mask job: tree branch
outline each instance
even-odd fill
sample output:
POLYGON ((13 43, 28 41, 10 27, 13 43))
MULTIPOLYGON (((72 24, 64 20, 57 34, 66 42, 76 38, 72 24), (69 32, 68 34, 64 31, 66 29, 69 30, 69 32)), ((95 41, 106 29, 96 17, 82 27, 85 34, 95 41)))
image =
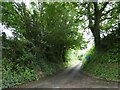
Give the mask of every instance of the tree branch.
POLYGON ((101 22, 107 19, 112 19, 114 17, 106 17, 100 20, 100 22, 101 22))
POLYGON ((95 10, 95 12, 99 11, 98 4, 97 6, 97 2, 93 2, 95 10))
POLYGON ((87 11, 88 9, 88 13, 89 25, 90 27, 92 24, 92 18, 90 10, 90 5, 88 3, 87 11))
POLYGON ((103 6, 100 10, 102 14, 102 10, 103 12, 109 2, 106 2, 103 4, 103 6))
POLYGON ((109 13, 116 8, 113 8, 107 11, 105 12, 107 13, 102 13, 102 17, 103 16, 109 13))

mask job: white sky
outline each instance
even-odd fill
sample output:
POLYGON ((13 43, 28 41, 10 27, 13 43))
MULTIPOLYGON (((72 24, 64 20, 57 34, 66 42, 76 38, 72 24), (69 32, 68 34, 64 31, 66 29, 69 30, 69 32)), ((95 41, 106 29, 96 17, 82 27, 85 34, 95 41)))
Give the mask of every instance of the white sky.
POLYGON ((5 32, 8 37, 12 37, 13 35, 11 31, 9 30, 11 29, 8 29, 3 25, 0 23, 0 32, 3 31, 1 32, 5 32))
POLYGON ((28 9, 30 6, 30 2, 38 2, 38 0, 14 0, 14 2, 24 2, 27 6, 28 9))

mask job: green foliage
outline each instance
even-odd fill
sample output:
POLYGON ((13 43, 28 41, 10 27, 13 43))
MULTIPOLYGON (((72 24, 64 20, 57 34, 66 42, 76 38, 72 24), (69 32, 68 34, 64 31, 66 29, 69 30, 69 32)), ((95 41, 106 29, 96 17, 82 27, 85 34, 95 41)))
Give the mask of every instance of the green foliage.
POLYGON ((86 56, 90 56, 94 54, 95 50, 95 46, 93 46, 86 52, 86 56))
POLYGON ((91 30, 91 34, 92 33, 94 38, 96 51, 100 52, 98 51, 100 51, 101 43, 101 35, 102 33, 100 32, 106 32, 106 34, 110 33, 112 30, 114 26, 114 28, 118 27, 118 23, 119 7, 119 3, 115 2, 100 2, 102 3, 93 2, 85 3, 87 2, 83 3, 76 3, 75 7, 79 9, 77 11, 78 16, 77 21, 78 19, 80 23, 82 28, 84 29, 89 28, 91 30), (83 21, 82 23, 80 22, 83 21), (85 23, 88 22, 90 23, 85 23))
POLYGON ((44 77, 48 76, 53 74, 59 70, 61 70, 65 68, 66 68, 67 65, 65 63, 63 64, 59 64, 48 62, 42 62, 40 65, 40 67, 42 71, 44 77))
POLYGON ((78 60, 82 60, 84 55, 82 54, 78 56, 78 60))
POLYGON ((3 59, 3 67, 2 65, 3 69, 2 70, 4 78, 3 76, 2 87, 3 88, 13 87, 17 85, 29 82, 34 80, 38 80, 42 78, 46 77, 53 74, 58 71, 61 70, 65 69, 67 66, 67 64, 65 63, 58 63, 60 64, 53 63, 46 61, 44 61, 44 58, 42 61, 42 57, 40 61, 35 61, 33 58, 32 63, 26 63, 26 61, 30 59, 33 56, 28 56, 28 53, 25 57, 25 54, 24 57, 21 57, 21 61, 20 63, 14 62, 10 62, 12 61, 6 58, 3 59))
POLYGON ((95 62, 96 63, 90 63, 90 64, 85 66, 83 69, 84 70, 89 73, 100 78, 106 79, 109 80, 119 80, 119 76, 118 72, 119 72, 118 68, 118 64, 114 63, 113 64, 111 63, 101 63, 103 64, 99 63, 95 62))
MULTIPOLYGON (((87 25, 85 20, 88 19, 94 19, 95 16, 93 12, 94 11, 93 7, 96 3, 84 3, 78 7, 77 3, 62 2, 60 3, 56 2, 52 3, 51 2, 47 3, 48 2, 37 3, 37 4, 33 2, 31 4, 31 8, 27 9, 26 5, 22 2, 23 3, 9 2, 2 2, 2 24, 6 26, 7 28, 11 28, 13 34, 15 36, 11 38, 7 38, 5 33, 3 32, 2 36, 3 44, 2 51, 4 52, 2 53, 3 59, 3 88, 12 87, 16 85, 41 78, 52 74, 64 68, 68 65, 68 61, 72 59, 77 59, 77 54, 73 52, 69 52, 70 49, 76 49, 74 50, 80 49, 85 47, 85 42, 82 38, 82 34, 80 32, 77 25, 81 25, 81 27, 86 28, 83 26, 85 26, 89 27, 87 25), (87 6, 89 6, 90 11, 89 12, 87 6), (88 16, 88 18, 84 18, 83 16, 88 16), (85 23, 83 24, 82 23, 83 20, 85 23), (39 75, 37 74, 40 73, 39 75)), ((115 64, 120 61, 119 60, 120 57, 119 52, 119 45, 118 44, 114 45, 116 43, 108 43, 110 44, 108 50, 113 44, 115 48, 109 50, 106 54, 102 55, 97 55, 94 51, 94 47, 85 55, 87 55, 91 56, 90 65, 95 61, 98 65, 94 69, 93 67, 89 67, 89 65, 86 66, 88 70, 89 71, 101 76, 102 77, 109 77, 103 74, 100 72, 104 72, 109 73, 111 78, 116 78, 115 74, 117 73, 117 70, 113 68, 114 70, 113 74, 106 71, 106 67, 105 67, 100 64, 105 63, 115 64), (102 67, 101 68, 100 70, 98 66, 102 67), (100 62, 99 64, 97 63, 100 62)), ((111 10, 109 14, 104 13, 108 11, 103 11, 103 13, 101 13, 106 15, 101 17, 100 19, 99 17, 100 23, 97 24, 88 22, 90 23, 88 24, 94 24, 95 26, 100 24, 101 25, 100 29, 103 29, 110 30, 107 28, 112 26, 110 25, 116 24, 117 12, 119 12, 119 10, 115 7, 119 7, 119 3, 115 3, 112 7, 116 9, 111 10), (113 19, 107 20, 108 22, 107 23, 103 22, 109 16, 113 16, 113 19)), ((103 4, 105 3, 98 4, 98 8, 101 9, 103 4)), ((116 40, 119 42, 118 35, 115 39, 116 40)), ((95 32, 94 31, 93 35, 97 33, 95 32)), ((103 41, 104 45, 105 45, 104 39, 103 41)), ((79 56, 80 60, 82 56, 79 56)), ((95 31, 99 29, 94 28, 96 29, 95 31)), ((110 39, 110 40, 114 40, 114 39, 110 39)))
POLYGON ((86 42, 82 39, 82 35, 78 31, 78 23, 75 23, 76 12, 75 12, 72 4, 70 3, 48 3, 42 2, 44 3, 38 3, 38 7, 35 3, 31 3, 32 8, 31 9, 27 9, 25 4, 23 3, 7 2, 3 2, 2 5, 2 15, 3 13, 2 23, 8 28, 14 29, 12 30, 14 37, 10 38, 7 38, 4 32, 2 36, 3 40, 3 77, 3 88, 12 87, 19 84, 34 80, 37 80, 44 77, 51 75, 56 72, 67 67, 65 66, 69 65, 65 62, 67 61, 65 55, 66 55, 66 51, 71 48, 76 49, 82 48, 85 46, 81 44, 86 42))
POLYGON ((38 59, 40 55, 39 54, 41 51, 41 55, 46 57, 49 61, 58 62, 60 62, 58 60, 62 61, 66 61, 64 59, 65 55, 63 54, 70 48, 76 48, 74 49, 82 48, 83 45, 80 44, 85 43, 83 39, 82 41, 82 37, 81 33, 78 32, 78 27, 77 29, 78 23, 75 23, 76 12, 74 11, 73 4, 71 3, 59 3, 55 2, 55 3, 38 3, 38 7, 35 3, 32 3, 32 7, 31 10, 28 10, 25 5, 24 3, 15 3, 11 2, 9 3, 2 3, 3 21, 1 22, 7 26, 7 27, 11 27, 15 29, 13 32, 15 38, 22 40, 20 41, 26 40, 33 44, 32 45, 32 46, 27 48, 33 48, 32 54, 36 55, 37 58, 35 59, 38 59), (41 5, 41 4, 42 4, 42 8, 41 5))
POLYGON ((66 53, 66 58, 65 56, 66 60, 70 61, 71 60, 78 60, 78 51, 73 49, 69 49, 66 53))
MULTIPOLYGON (((118 64, 120 61, 120 56, 119 49, 120 51, 119 47, 120 43, 118 40, 120 39, 115 37, 116 36, 111 36, 111 38, 109 34, 105 39, 104 37, 102 41, 106 41, 105 42, 107 46, 108 47, 110 47, 106 50, 104 50, 104 47, 101 51, 101 53, 99 53, 99 54, 95 52, 94 47, 93 47, 88 51, 87 51, 85 56, 88 55, 91 57, 90 61, 86 61, 85 58, 84 56, 83 63, 83 70, 84 70, 89 73, 93 75, 104 79, 111 80, 119 80, 119 75, 118 73, 119 69, 118 64), (110 38, 113 39, 115 39, 111 41, 111 44, 109 43, 107 43, 110 38), (112 44, 112 46, 110 45, 112 44)), ((111 35, 113 34, 112 32, 111 35)))
POLYGON ((12 62, 9 61, 11 60, 4 58, 3 61, 3 72, 2 70, 3 74, 4 77, 3 78, 2 88, 6 88, 15 86, 15 85, 30 81, 37 79, 36 78, 36 76, 34 70, 27 67, 22 67, 18 64, 16 65, 12 62))

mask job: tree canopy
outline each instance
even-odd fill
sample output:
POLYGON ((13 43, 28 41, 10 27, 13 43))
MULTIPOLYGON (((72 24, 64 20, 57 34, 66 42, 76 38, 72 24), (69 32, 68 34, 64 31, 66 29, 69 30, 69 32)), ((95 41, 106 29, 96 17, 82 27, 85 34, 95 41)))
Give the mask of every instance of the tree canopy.
MULTIPOLYGON (((75 20, 77 12, 75 12, 74 7, 72 3, 48 3, 42 2, 44 3, 38 3, 38 7, 35 3, 31 2, 32 8, 31 10, 26 8, 26 5, 23 3, 16 3, 11 2, 7 3, 2 3, 2 8, 3 16, 2 23, 8 27, 14 28, 15 29, 13 32, 14 36, 17 40, 30 42, 36 55, 36 57, 39 56, 38 53, 41 52, 47 55, 48 56, 52 56, 54 55, 57 57, 62 57, 65 55, 63 54, 67 49, 72 48, 74 48, 75 49, 84 47, 85 46, 81 44, 84 43, 85 43, 83 39, 82 41, 82 35, 83 34, 79 33, 78 27, 78 23, 75 22, 75 20)), ((30 48, 32 49, 31 46, 30 48)), ((57 60, 59 59, 54 59, 57 60)), ((49 58, 51 57, 47 57, 49 58)), ((53 58, 52 60, 54 60, 53 58)))
MULTIPOLYGON (((96 50, 100 51, 98 50, 100 50, 102 45, 101 40, 101 36, 99 36, 103 33, 100 33, 105 31, 106 33, 109 32, 110 32, 111 28, 116 28, 118 27, 118 21, 119 17, 118 19, 119 11, 119 2, 104 2, 100 3, 96 2, 86 2, 84 3, 77 3, 75 6, 79 8, 78 15, 79 13, 79 17, 78 20, 80 20, 81 22, 81 20, 85 22, 82 22, 86 25, 86 22, 88 23, 87 25, 88 26, 83 26, 84 30, 85 28, 89 28, 91 31, 94 37, 94 39, 96 50)), ((115 30, 117 29, 113 29, 115 30)))
MULTIPOLYGON (((67 58, 66 60, 66 52, 72 49, 76 50, 80 50, 86 48, 86 42, 83 38, 83 32, 89 29, 92 33, 94 38, 95 49, 98 53, 105 48, 109 47, 108 46, 105 41, 110 42, 108 39, 113 40, 118 40, 112 44, 110 43, 112 45, 119 42, 120 30, 120 21, 118 24, 118 16, 120 12, 120 2, 82 2, 84 3, 78 2, 40 2, 36 3, 32 2, 30 3, 30 7, 28 8, 25 3, 21 2, 2 2, 1 9, 2 7, 2 25, 6 25, 5 26, 8 30, 12 30, 13 37, 11 38, 7 38, 6 32, 2 32, 2 42, 3 40, 2 47, 2 56, 4 61, 3 64, 3 75, 6 77, 3 77, 3 83, 4 81, 3 87, 6 87, 13 86, 17 83, 21 83, 25 80, 35 80, 37 76, 36 77, 35 72, 39 69, 42 74, 42 76, 44 72, 44 76, 50 75, 54 72, 58 70, 59 69, 60 71, 62 66, 63 68, 65 63, 65 66, 68 60, 67 58), (103 40, 101 36, 102 35, 104 35, 105 33, 108 37, 105 36, 103 40), (116 38, 111 39, 109 38, 114 37, 116 38), (109 33, 113 33, 110 36, 109 33)), ((114 45, 117 53, 119 52, 118 46, 114 45)), ((118 62, 118 58, 117 60, 110 60, 113 62, 118 62)), ((116 54, 117 57, 120 54, 116 54)), ((91 55, 95 56, 95 54, 91 55)), ((72 53, 76 54, 75 52, 72 53)), ((109 57, 108 55, 107 60, 109 57)))

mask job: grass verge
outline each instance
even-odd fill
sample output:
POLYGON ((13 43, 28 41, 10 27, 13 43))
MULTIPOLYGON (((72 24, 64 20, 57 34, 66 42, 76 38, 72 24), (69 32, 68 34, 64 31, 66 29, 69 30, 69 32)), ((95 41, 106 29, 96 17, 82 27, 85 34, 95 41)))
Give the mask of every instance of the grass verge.
POLYGON ((84 71, 94 76, 98 77, 102 79, 114 81, 119 81, 120 79, 119 79, 120 77, 118 72, 119 70, 118 66, 119 58, 117 54, 112 54, 112 52, 109 52, 109 51, 103 54, 97 55, 99 54, 95 54, 94 47, 93 47, 88 51, 87 51, 85 56, 84 56, 83 60, 82 64, 83 62, 83 71, 84 71), (91 57, 89 61, 86 61, 85 58, 86 55, 89 55, 91 57))

